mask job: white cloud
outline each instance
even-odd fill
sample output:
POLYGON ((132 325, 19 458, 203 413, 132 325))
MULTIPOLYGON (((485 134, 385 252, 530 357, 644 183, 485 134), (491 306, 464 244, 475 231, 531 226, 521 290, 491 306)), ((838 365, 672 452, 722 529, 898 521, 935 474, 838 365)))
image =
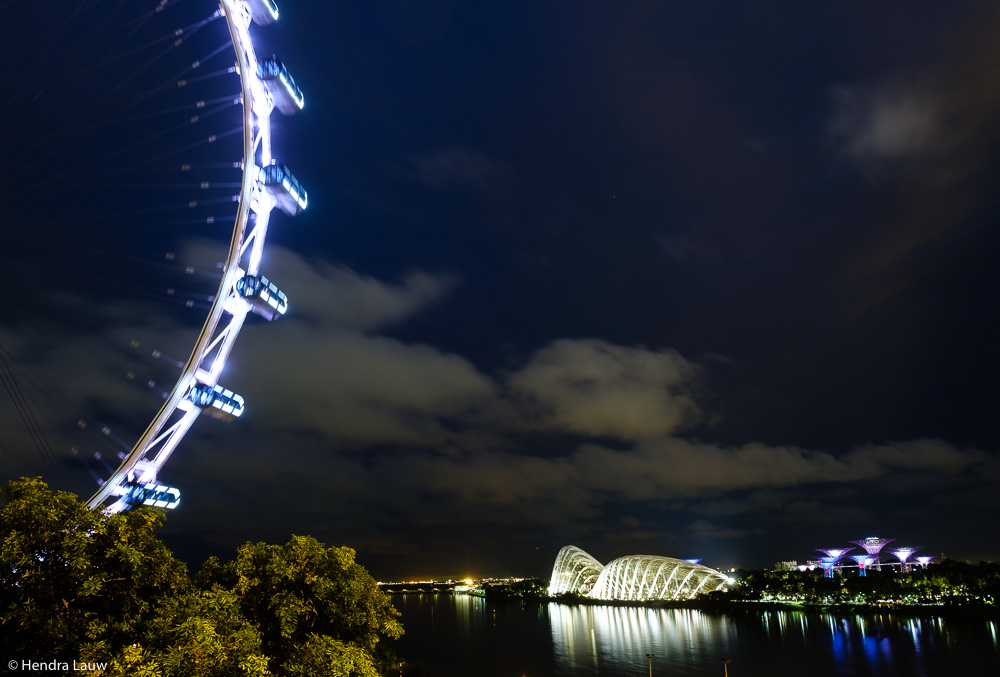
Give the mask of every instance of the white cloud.
POLYGON ((319 435, 335 445, 404 444, 427 448, 446 444, 451 435, 441 422, 466 412, 493 396, 493 383, 464 358, 424 345, 406 343, 374 332, 419 313, 431 304, 442 300, 455 281, 449 276, 412 272, 399 284, 391 284, 324 261, 311 262, 283 248, 270 248, 262 267, 289 297, 289 315, 271 325, 253 321, 245 327, 227 369, 228 382, 246 397, 248 413, 256 410, 268 418, 267 426, 319 435))
POLYGON ((833 92, 833 109, 828 128, 837 142, 848 155, 863 163, 899 161, 921 157, 939 151, 943 140, 940 129, 940 114, 930 97, 902 87, 862 88, 837 87, 833 92))
MULTIPOLYGON (((347 267, 324 260, 309 260, 285 248, 269 245, 262 261, 262 272, 289 296, 289 315, 326 327, 340 327, 369 332, 379 330, 402 322, 445 298, 458 282, 453 275, 414 271, 404 274, 400 282, 393 284, 357 272, 347 267)), ((199 241, 186 246, 182 256, 185 261, 211 261, 211 254, 218 254, 218 244, 199 241)))
MULTIPOLYGON (((510 450, 477 450, 458 455, 402 454, 378 462, 377 474, 391 493, 404 492, 425 506, 427 520, 454 525, 473 519, 496 525, 530 524, 593 529, 610 532, 635 530, 638 525, 615 521, 595 525, 589 522, 618 506, 632 506, 647 515, 695 516, 687 530, 702 538, 740 538, 760 533, 772 524, 865 522, 869 518, 872 493, 889 477, 910 477, 916 493, 931 491, 948 477, 967 486, 976 484, 972 478, 998 465, 987 453, 960 449, 936 440, 919 440, 889 445, 857 447, 840 458, 828 453, 791 447, 771 447, 760 444, 726 447, 671 438, 643 441, 629 449, 612 450, 588 443, 567 454, 541 457, 510 450), (412 494, 413 486, 420 487, 424 494, 412 494), (712 518, 723 519, 726 525, 716 525, 712 518), (664 512, 650 511, 654 505, 664 512)), ((638 530, 651 532, 654 521, 638 530)))
MULTIPOLYGON (((729 447, 677 438, 676 434, 701 415, 696 399, 700 368, 674 351, 621 346, 596 339, 554 341, 532 354, 521 368, 494 378, 462 356, 380 335, 376 331, 444 301, 453 281, 446 276, 414 273, 395 285, 276 248, 270 251, 264 269, 288 292, 294 312, 277 323, 248 322, 222 380, 246 397, 248 415, 228 429, 212 420, 198 425, 184 445, 185 462, 175 473, 193 478, 235 474, 247 485, 237 504, 250 510, 279 473, 289 508, 309 517, 362 506, 390 522, 417 502, 423 507, 412 521, 445 527, 469 522, 515 527, 526 522, 584 533, 609 505, 657 505, 670 512, 686 511, 706 520, 691 527, 698 536, 740 537, 745 524, 718 526, 707 520, 744 514, 829 517, 831 502, 857 518, 856 493, 873 483, 919 493, 949 483, 954 493, 977 477, 997 477, 997 464, 989 455, 932 440, 860 446, 844 454, 755 443, 729 447), (592 442, 545 455, 546 434, 623 439, 622 448, 592 442), (379 449, 371 455, 340 454, 343 449, 379 449), (369 489, 375 483, 393 499, 377 499, 369 489), (532 454, 516 446, 527 438, 532 454)), ((125 368, 149 366, 145 357, 128 351, 130 337, 169 353, 190 349, 195 331, 165 314, 149 315, 144 304, 111 305, 94 309, 68 295, 58 302, 67 313, 89 313, 93 330, 66 342, 65 337, 0 331, 0 341, 21 356, 42 381, 77 406, 112 408, 135 425, 118 433, 134 440, 160 403, 124 377, 125 368)), ((17 431, 19 423, 9 407, 0 410, 6 430, 17 431)), ((654 522, 626 529, 650 534, 658 531, 654 522)), ((24 434, 5 435, 4 444, 22 446, 24 434)), ((62 415, 72 424, 79 412, 67 409, 62 415)), ((989 495, 979 492, 967 499, 985 502, 989 495)), ((235 499, 226 495, 205 500, 224 503, 235 499)))
POLYGON ((694 397, 698 368, 674 350, 652 350, 614 345, 597 339, 577 340, 564 339, 555 341, 538 351, 524 367, 510 375, 508 382, 515 392, 529 397, 540 427, 580 434, 638 439, 670 434, 697 420, 701 414, 694 397))
POLYGON ((920 440, 889 445, 859 447, 840 457, 829 453, 795 447, 774 447, 756 443, 733 447, 723 447, 671 437, 641 442, 634 449, 616 450, 594 445, 583 445, 575 455, 574 464, 584 477, 592 478, 594 488, 617 493, 636 499, 675 498, 765 487, 787 487, 824 483, 838 483, 872 480, 896 471, 925 471, 931 469, 944 474, 953 473, 984 462, 989 458, 987 454, 973 450, 959 450, 939 440, 920 440))
POLYGON ((233 362, 253 370, 253 377, 246 387, 248 411, 256 402, 272 426, 322 435, 335 444, 376 444, 395 443, 428 448, 445 444, 449 436, 440 420, 458 416, 492 396, 492 383, 463 358, 441 352, 429 346, 408 344, 384 337, 371 337, 352 331, 321 329, 291 320, 279 338, 256 335, 241 339, 247 358, 237 357, 233 362), (262 354, 274 359, 259 359, 262 354))

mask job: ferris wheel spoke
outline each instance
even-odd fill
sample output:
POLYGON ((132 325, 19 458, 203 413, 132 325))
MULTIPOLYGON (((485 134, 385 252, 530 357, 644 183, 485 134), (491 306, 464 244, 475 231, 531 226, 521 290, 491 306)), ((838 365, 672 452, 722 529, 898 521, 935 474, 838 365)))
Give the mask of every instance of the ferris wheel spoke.
POLYGON ((88 502, 88 506, 116 513, 141 504, 171 509, 179 504, 180 491, 158 482, 158 473, 196 420, 202 414, 226 421, 233 421, 243 414, 244 398, 218 382, 248 313, 253 313, 271 321, 283 315, 287 307, 287 297, 269 280, 258 273, 271 210, 277 208, 293 216, 307 207, 307 193, 284 165, 275 164, 271 151, 270 116, 274 109, 289 115, 303 107, 303 96, 282 63, 274 58, 257 61, 249 31, 251 21, 265 26, 278 18, 278 10, 272 0, 221 0, 220 11, 225 16, 237 58, 236 69, 240 76, 243 111, 243 174, 233 231, 221 281, 206 320, 180 376, 160 410, 123 462, 88 502))

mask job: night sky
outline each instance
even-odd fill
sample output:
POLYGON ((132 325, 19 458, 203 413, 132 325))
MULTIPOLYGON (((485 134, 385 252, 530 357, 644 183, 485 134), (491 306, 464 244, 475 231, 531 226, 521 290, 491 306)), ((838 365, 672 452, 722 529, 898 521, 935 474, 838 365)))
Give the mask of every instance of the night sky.
MULTIPOLYGON (((1000 186, 1000 9, 993 2, 509 2, 284 0, 280 22, 254 31, 259 55, 279 54, 307 96, 300 115, 273 118, 275 151, 309 191, 310 207, 296 218, 273 215, 262 271, 289 295, 289 315, 275 323, 249 320, 220 382, 246 397, 246 414, 235 424, 200 419, 159 476, 183 493, 161 534, 193 566, 248 540, 286 541, 293 533, 352 548, 377 578, 520 574, 548 576, 558 547, 574 543, 604 562, 631 553, 700 558, 715 568, 770 566, 873 535, 973 562, 1000 557, 997 317, 1000 186)), ((212 1, 181 0, 141 21, 154 2, 88 0, 20 5, 0 32, 11 54, 1 67, 4 220, 0 256, 6 313, 0 327, 5 391, 0 391, 1 478, 41 475, 54 487, 90 496, 109 464, 141 434, 180 372, 166 359, 185 360, 215 292, 231 229, 240 156, 238 82, 231 73, 161 88, 229 39, 224 20, 211 21, 177 49, 155 39, 212 14, 212 1)), ((234 61, 229 47, 192 75, 225 69, 234 61)))

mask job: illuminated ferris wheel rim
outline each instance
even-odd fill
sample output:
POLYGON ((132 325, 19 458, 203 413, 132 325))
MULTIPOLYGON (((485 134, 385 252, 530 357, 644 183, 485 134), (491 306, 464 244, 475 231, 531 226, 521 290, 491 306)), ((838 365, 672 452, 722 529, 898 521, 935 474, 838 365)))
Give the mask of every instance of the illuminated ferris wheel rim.
POLYGON ((253 312, 270 321, 279 318, 287 308, 286 296, 259 271, 270 213, 276 207, 293 216, 307 207, 307 193, 284 165, 276 163, 271 153, 270 116, 275 108, 288 116, 303 107, 303 95, 277 57, 257 60, 249 30, 251 22, 265 26, 278 19, 278 10, 273 0, 220 0, 219 11, 226 18, 237 61, 243 107, 244 157, 237 212, 221 284, 188 361, 166 401, 120 466, 86 504, 94 510, 115 499, 104 511, 116 513, 141 504, 171 509, 179 503, 179 490, 156 482, 159 471, 201 412, 222 420, 233 420, 242 414, 243 398, 217 383, 248 312, 253 312))

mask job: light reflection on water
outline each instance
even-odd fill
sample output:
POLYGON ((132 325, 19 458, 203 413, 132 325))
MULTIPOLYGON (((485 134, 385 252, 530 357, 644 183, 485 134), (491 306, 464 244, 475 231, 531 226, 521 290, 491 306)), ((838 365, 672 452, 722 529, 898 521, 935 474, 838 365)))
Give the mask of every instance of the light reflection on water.
POLYGON ((654 675, 722 675, 720 660, 732 659, 728 672, 735 677, 748 674, 789 675, 852 675, 865 676, 914 675, 918 676, 951 675, 976 666, 995 665, 1000 658, 996 621, 946 624, 941 618, 925 619, 895 617, 887 614, 875 616, 816 614, 794 611, 765 610, 730 613, 715 613, 692 610, 609 606, 549 605, 556 674, 584 677, 607 675, 636 677, 649 674, 650 666, 654 675), (647 653, 656 654, 651 666, 646 660, 647 653))
POLYGON ((730 658, 729 677, 756 675, 808 677, 878 677, 995 674, 1000 661, 1000 622, 980 619, 907 618, 890 615, 841 615, 758 609, 724 612, 640 607, 516 602, 496 603, 465 595, 409 595, 393 595, 393 603, 400 609, 406 634, 397 647, 398 654, 410 661, 423 663, 434 677, 644 677, 650 673, 646 653, 657 654, 652 662, 653 675, 694 677, 723 675, 720 659, 730 658))
POLYGON ((577 675, 628 674, 641 675, 650 672, 646 654, 653 654, 654 673, 676 674, 676 670, 696 664, 714 662, 717 668, 719 659, 730 654, 735 635, 733 623, 724 618, 707 616, 699 611, 615 606, 573 606, 552 603, 549 610, 557 674, 577 675))

